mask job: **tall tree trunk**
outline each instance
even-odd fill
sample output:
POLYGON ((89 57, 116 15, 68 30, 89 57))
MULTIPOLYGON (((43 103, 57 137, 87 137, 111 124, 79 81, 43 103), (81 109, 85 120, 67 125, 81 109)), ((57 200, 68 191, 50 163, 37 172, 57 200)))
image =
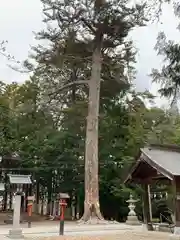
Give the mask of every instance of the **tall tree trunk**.
POLYGON ((3 211, 6 211, 7 210, 7 206, 8 192, 7 185, 8 177, 6 172, 5 174, 5 185, 4 198, 3 202, 4 201, 3 211))
POLYGON ((48 185, 48 197, 47 212, 47 216, 50 216, 51 214, 51 213, 52 207, 51 209, 52 205, 52 199, 53 185, 52 180, 53 182, 52 173, 51 171, 49 178, 48 185))
POLYGON ((12 209, 12 201, 13 195, 11 191, 10 192, 10 208, 9 206, 11 212, 12 209))
POLYGON ((35 213, 38 214, 39 214, 39 202, 40 196, 39 191, 40 193, 40 187, 39 178, 36 183, 36 195, 35 200, 36 198, 35 202, 36 201, 35 209, 35 213))
POLYGON ((44 214, 44 205, 45 201, 44 200, 44 195, 41 200, 41 216, 45 215, 44 214))
MULTIPOLYGON (((98 131, 99 109, 100 93, 101 71, 102 60, 101 57, 101 44, 99 43, 100 46, 97 47, 97 44, 92 57, 92 67, 91 78, 89 84, 89 93, 88 112, 86 132, 86 138, 85 161, 85 195, 84 210, 84 214, 81 220, 86 221, 90 220, 93 216, 100 220, 103 220, 100 210, 99 201, 99 192, 98 169, 98 131)), ((102 41, 100 38, 97 40, 102 41)))

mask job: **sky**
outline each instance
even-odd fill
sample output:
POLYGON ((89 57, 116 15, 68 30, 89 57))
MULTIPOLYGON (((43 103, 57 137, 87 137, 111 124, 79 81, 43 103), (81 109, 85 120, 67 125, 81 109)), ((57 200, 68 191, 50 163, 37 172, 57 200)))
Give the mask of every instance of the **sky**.
MULTIPOLYGON (((40 0, 7 0, 1 2, 0 13, 0 28, 1 36, 0 41, 4 40, 8 40, 7 49, 8 53, 14 56, 16 60, 22 61, 26 59, 30 50, 30 47, 36 44, 33 33, 40 30, 45 26, 42 22, 42 8, 40 0)), ((174 16, 172 7, 166 5, 163 10, 163 15, 161 19, 161 23, 155 23, 133 31, 131 35, 135 45, 138 49, 136 68, 137 68, 137 74, 135 82, 135 86, 138 91, 150 90, 155 95, 157 95, 159 86, 156 84, 152 84, 151 79, 148 75, 150 74, 152 68, 160 68, 162 63, 162 58, 158 57, 154 49, 158 32, 163 30, 167 36, 168 39, 174 40, 178 40, 180 36, 180 33, 177 29, 178 20, 174 16)), ((8 67, 6 59, 2 56, 0 56, 0 80, 9 83, 13 81, 22 82, 28 79, 28 75, 17 72, 8 67)), ((157 96, 156 104, 160 106, 166 104, 166 101, 157 96)))

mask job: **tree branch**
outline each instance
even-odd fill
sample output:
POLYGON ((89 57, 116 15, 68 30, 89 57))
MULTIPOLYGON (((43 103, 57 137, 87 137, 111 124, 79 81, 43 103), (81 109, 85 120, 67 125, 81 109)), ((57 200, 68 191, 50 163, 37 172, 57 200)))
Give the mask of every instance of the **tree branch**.
POLYGON ((96 30, 90 25, 92 24, 90 24, 83 18, 81 18, 81 20, 93 33, 94 35, 96 32, 96 30))
POLYGON ((50 97, 51 95, 59 93, 68 88, 74 85, 89 85, 89 81, 86 81, 81 80, 72 82, 69 83, 64 85, 56 91, 54 92, 49 94, 50 97))

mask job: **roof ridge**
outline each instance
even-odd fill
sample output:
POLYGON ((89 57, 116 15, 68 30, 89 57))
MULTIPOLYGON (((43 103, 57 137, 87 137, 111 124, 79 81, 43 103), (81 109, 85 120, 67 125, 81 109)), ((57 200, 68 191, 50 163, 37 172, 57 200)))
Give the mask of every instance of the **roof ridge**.
POLYGON ((152 148, 161 149, 165 150, 170 151, 180 152, 180 146, 179 145, 171 144, 150 144, 145 147, 148 147, 150 150, 152 148))

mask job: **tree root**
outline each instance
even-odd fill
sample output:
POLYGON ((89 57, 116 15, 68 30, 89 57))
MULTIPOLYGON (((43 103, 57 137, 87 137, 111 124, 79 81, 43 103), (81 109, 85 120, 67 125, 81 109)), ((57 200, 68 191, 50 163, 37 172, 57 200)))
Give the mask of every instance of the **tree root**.
POLYGON ((84 212, 84 213, 81 219, 76 222, 79 224, 93 224, 91 225, 100 224, 104 224, 115 223, 115 221, 108 221, 104 219, 100 211, 99 204, 93 204, 91 205, 87 203, 85 203, 84 212))
POLYGON ((79 225, 84 224, 96 225, 97 224, 108 224, 108 221, 104 220, 99 220, 98 218, 94 217, 92 218, 91 218, 86 221, 85 221, 82 219, 79 221, 78 222, 79 225))
POLYGON ((77 221, 78 225, 82 225, 85 224, 89 225, 87 224, 91 225, 95 225, 99 224, 99 225, 114 224, 119 224, 119 222, 115 221, 111 221, 103 219, 104 220, 101 220, 96 217, 95 218, 91 218, 86 221, 85 221, 82 219, 81 219, 77 221))

